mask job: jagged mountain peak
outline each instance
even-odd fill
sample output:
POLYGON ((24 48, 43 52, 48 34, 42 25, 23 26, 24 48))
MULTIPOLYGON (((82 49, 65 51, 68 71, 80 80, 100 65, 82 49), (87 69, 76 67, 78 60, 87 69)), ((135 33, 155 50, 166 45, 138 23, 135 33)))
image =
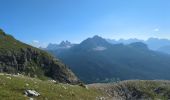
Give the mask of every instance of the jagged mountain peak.
POLYGON ((68 40, 64 41, 63 41, 58 45, 64 47, 71 46, 72 45, 71 42, 70 43, 68 40))
POLYGON ((109 43, 103 38, 97 35, 93 36, 95 37, 89 38, 87 39, 82 42, 81 45, 82 45, 86 46, 84 45, 92 47, 101 46, 107 46, 111 44, 109 43))
POLYGON ((54 50, 63 49, 67 49, 73 46, 73 45, 75 45, 70 42, 66 40, 67 41, 63 41, 58 44, 53 43, 49 43, 46 49, 49 50, 54 50))

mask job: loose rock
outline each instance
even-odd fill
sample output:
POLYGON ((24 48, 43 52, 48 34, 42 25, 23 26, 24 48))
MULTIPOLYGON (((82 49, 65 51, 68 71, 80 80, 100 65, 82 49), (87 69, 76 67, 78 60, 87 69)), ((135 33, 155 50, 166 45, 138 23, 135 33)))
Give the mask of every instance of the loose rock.
POLYGON ((26 96, 30 97, 35 96, 35 97, 40 96, 40 94, 34 90, 27 90, 24 92, 26 96))

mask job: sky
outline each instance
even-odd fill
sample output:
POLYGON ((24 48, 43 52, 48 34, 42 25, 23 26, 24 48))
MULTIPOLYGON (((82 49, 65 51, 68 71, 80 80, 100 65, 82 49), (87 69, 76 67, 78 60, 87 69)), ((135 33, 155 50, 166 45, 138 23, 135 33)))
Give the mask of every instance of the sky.
POLYGON ((4 30, 7 33, 13 35, 17 39, 23 42, 34 45, 45 46, 49 43, 58 43, 63 40, 67 40, 74 43, 78 43, 87 38, 96 35, 102 36, 103 38, 118 39, 122 38, 125 39, 131 38, 146 39, 150 37, 165 38, 170 39, 170 0, 0 0, 0 28, 4 30))

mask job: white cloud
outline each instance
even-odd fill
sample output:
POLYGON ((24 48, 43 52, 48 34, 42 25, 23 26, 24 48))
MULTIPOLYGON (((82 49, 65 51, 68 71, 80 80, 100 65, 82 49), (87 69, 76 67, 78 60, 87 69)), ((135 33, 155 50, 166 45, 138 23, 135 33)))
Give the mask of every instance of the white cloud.
POLYGON ((32 46, 36 47, 40 47, 40 42, 37 40, 33 40, 31 43, 32 46))
POLYGON ((37 40, 33 40, 32 43, 39 43, 39 41, 37 40))
POLYGON ((155 28, 154 31, 157 32, 159 31, 159 28, 155 28))

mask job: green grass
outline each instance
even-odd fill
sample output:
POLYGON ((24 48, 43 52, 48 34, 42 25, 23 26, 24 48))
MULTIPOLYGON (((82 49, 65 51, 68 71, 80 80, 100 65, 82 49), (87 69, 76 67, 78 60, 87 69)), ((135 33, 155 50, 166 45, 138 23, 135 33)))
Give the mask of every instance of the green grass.
POLYGON ((103 95, 99 92, 93 89, 87 89, 80 86, 75 85, 63 84, 57 84, 47 81, 43 81, 35 78, 31 78, 23 76, 16 76, 4 75, 0 75, 0 99, 3 100, 25 100, 29 99, 28 97, 24 96, 24 91, 27 89, 31 89, 35 90, 41 94, 39 97, 33 98, 36 100, 95 100, 97 96, 98 97, 102 96, 103 95), (10 77, 11 77, 11 79, 7 78, 10 77), (29 84, 28 86, 25 84, 29 84))
POLYGON ((170 81, 145 81, 141 80, 137 81, 123 81, 118 83, 102 84, 95 84, 88 89, 82 87, 77 85, 62 84, 60 83, 56 84, 49 81, 43 81, 35 78, 25 77, 27 76, 22 76, 0 75, 0 100, 27 100, 30 98, 25 96, 24 95, 24 91, 28 89, 32 89, 35 90, 41 94, 39 97, 32 97, 36 100, 96 100, 96 97, 102 97, 111 98, 113 97, 108 97, 108 93, 113 96, 112 93, 117 92, 121 92, 126 94, 130 94, 134 91, 138 90, 140 95, 141 94, 145 99, 149 98, 153 100, 158 100, 156 99, 164 100, 168 100, 168 99, 170 95, 170 81), (156 90, 157 88, 161 88, 160 93, 158 93, 154 92, 155 88, 156 90), (98 86, 95 89, 94 86, 98 86), (25 84, 30 84, 28 85, 25 84))

